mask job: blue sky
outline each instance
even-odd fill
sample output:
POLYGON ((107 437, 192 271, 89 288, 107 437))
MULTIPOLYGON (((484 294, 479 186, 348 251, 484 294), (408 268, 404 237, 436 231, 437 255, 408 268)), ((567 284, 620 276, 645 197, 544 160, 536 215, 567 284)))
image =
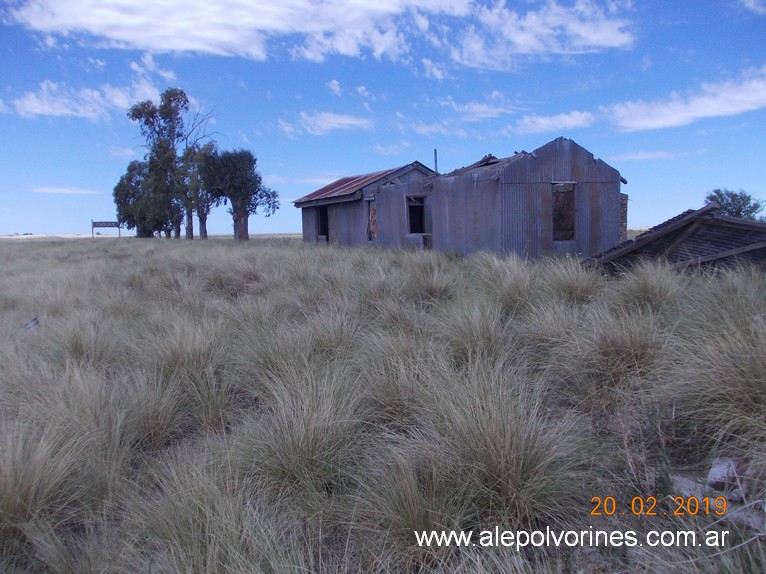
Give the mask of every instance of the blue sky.
MULTIPOLYGON (((766 200, 766 0, 701 0, 690 2, 623 0, 375 0, 219 0, 215 2, 195 0, 0 0, 0 170, 0 233, 90 233, 90 220, 115 219, 112 190, 130 161, 144 156, 139 128, 125 116, 132 103, 157 98, 168 86, 184 88, 196 109, 214 114, 208 128, 221 149, 251 149, 266 184, 279 192, 283 207, 271 218, 251 217, 250 232, 300 232, 300 212, 290 202, 342 176, 371 172, 419 161, 433 167, 433 149, 438 148, 438 170, 445 172, 474 162, 488 152, 500 157, 536 148, 559 136, 571 138, 619 170, 629 183, 622 189, 630 195, 629 226, 646 228, 702 203, 706 193, 715 188, 741 189, 766 200)), ((211 233, 231 233, 231 218, 221 206, 207 224, 211 233)))

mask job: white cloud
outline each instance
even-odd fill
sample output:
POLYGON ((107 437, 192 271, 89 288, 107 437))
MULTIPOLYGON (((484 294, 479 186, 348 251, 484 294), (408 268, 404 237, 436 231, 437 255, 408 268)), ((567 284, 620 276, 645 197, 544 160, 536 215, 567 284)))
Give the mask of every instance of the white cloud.
POLYGON ((84 88, 77 90, 53 82, 49 80, 42 81, 37 92, 28 92, 13 101, 17 113, 24 117, 33 117, 38 115, 79 117, 94 121, 108 117, 109 106, 102 92, 94 89, 84 88))
POLYGON ((134 102, 149 99, 159 99, 159 92, 148 78, 137 78, 131 86, 115 86, 104 84, 97 88, 74 88, 48 80, 41 82, 36 92, 28 92, 12 101, 16 112, 23 117, 47 116, 78 117, 94 122, 108 119, 111 112, 117 110, 127 110, 134 102))
POLYGON ((313 135, 325 135, 333 131, 341 129, 361 129, 370 130, 373 126, 372 119, 344 114, 339 114, 331 112, 320 112, 312 114, 302 112, 300 115, 300 122, 303 129, 307 132, 313 135))
POLYGON ((141 75, 145 75, 156 74, 169 82, 175 81, 176 77, 173 71, 160 68, 156 63, 152 54, 147 52, 142 55, 140 64, 137 62, 131 62, 130 66, 132 70, 141 75))
POLYGON ((438 80, 442 80, 447 78, 448 76, 445 66, 437 63, 427 58, 422 58, 421 62, 423 66, 426 77, 431 78, 438 80))
POLYGON ((747 72, 738 79, 719 83, 704 83, 697 93, 685 96, 674 91, 667 99, 651 101, 640 100, 620 103, 612 106, 603 107, 602 110, 621 131, 638 131, 687 125, 700 119, 736 115, 766 107, 766 66, 756 70, 747 72))
POLYGON ((98 58, 88 57, 87 60, 91 66, 96 69, 102 69, 106 66, 106 62, 103 60, 98 58))
MULTIPOLYGON (((147 100, 159 101, 160 94, 151 77, 154 73, 169 81, 175 79, 175 75, 172 71, 159 68, 151 54, 145 53, 139 62, 131 62, 130 67, 135 74, 132 83, 126 86, 116 86, 109 84, 103 84, 94 88, 89 87, 75 88, 63 83, 59 83, 49 80, 42 81, 36 91, 25 93, 12 101, 15 111, 23 117, 47 116, 74 117, 83 118, 93 122, 109 119, 111 113, 117 111, 124 112, 137 102, 147 100)), ((199 110, 199 102, 190 96, 190 108, 194 111, 199 110)), ((90 63, 97 67, 104 65, 103 61, 90 59, 90 63)))
POLYGON ((402 141, 397 144, 393 144, 386 146, 379 144, 375 144, 373 147, 373 151, 378 154, 386 156, 391 155, 396 155, 401 153, 411 147, 410 143, 406 141, 402 141))
POLYGON ((552 0, 538 10, 531 10, 522 14, 506 6, 505 2, 476 6, 478 22, 467 27, 452 50, 452 58, 467 66, 502 70, 514 68, 518 56, 554 54, 572 54, 609 49, 631 47, 634 40, 629 21, 619 16, 616 4, 610 4, 606 10, 596 0, 578 0, 571 6, 564 6, 552 0))
POLYGON ((474 101, 463 104, 459 104, 450 96, 439 100, 440 105, 451 108, 461 114, 466 121, 475 121, 496 118, 502 115, 512 113, 516 111, 515 107, 506 102, 504 96, 500 93, 495 91, 491 93, 486 102, 480 102, 474 101))
POLYGON ((342 89, 338 80, 333 79, 326 83, 326 85, 328 88, 334 95, 339 96, 342 94, 342 89))
POLYGON ((289 138, 295 138, 298 134, 298 129, 295 125, 281 119, 277 121, 277 127, 283 134, 289 138))
POLYGON ((766 0, 742 0, 743 5, 754 12, 760 14, 766 14, 766 0))
POLYGON ((416 133, 420 135, 429 136, 439 135, 447 137, 455 136, 456 137, 467 137, 468 135, 465 129, 456 127, 445 121, 431 123, 419 122, 412 123, 408 127, 416 133))
POLYGON ((28 190, 33 193, 46 193, 53 194, 76 195, 99 195, 102 193, 100 192, 88 189, 71 186, 63 186, 59 187, 53 186, 49 187, 44 186, 40 187, 35 187, 28 190))
POLYGON ((356 88, 356 90, 357 94, 364 98, 370 98, 371 96, 370 92, 368 90, 365 86, 361 85, 356 88))
MULTIPOLYGON (((557 0, 550 0, 538 9, 517 12, 502 1, 487 3, 481 0, 379 0, 373 3, 353 0, 288 0, 280 2, 253 2, 249 0, 220 0, 216 2, 190 2, 186 0, 156 0, 139 5, 126 1, 81 0, 65 3, 60 0, 28 0, 6 11, 11 19, 50 38, 53 47, 57 38, 72 38, 98 45, 160 53, 171 51, 243 56, 257 60, 267 59, 271 45, 277 47, 289 40, 288 49, 296 56, 320 62, 333 53, 353 57, 371 54, 376 58, 401 59, 410 52, 410 44, 424 38, 438 49, 447 52, 458 42, 451 56, 464 65, 487 67, 508 67, 514 54, 572 53, 631 46, 633 39, 622 3, 606 0, 575 0, 573 5, 562 6, 557 0)), ((436 78, 445 73, 443 68, 424 63, 427 73, 436 78)))
POLYGON ((10 110, 6 104, 4 103, 2 99, 0 99, 0 113, 6 113, 10 112, 10 110))
POLYGON ((513 129, 516 133, 527 134, 559 131, 564 130, 587 127, 593 123, 594 119, 594 115, 589 112, 575 111, 564 114, 560 114, 548 116, 534 115, 529 115, 522 118, 516 123, 513 129))

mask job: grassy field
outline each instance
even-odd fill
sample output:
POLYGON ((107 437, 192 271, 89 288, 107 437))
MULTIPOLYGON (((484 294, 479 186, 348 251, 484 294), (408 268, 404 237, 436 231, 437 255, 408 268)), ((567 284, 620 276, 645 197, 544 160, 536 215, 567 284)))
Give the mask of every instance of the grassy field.
POLYGON ((730 509, 723 520, 711 510, 673 517, 674 497, 691 484, 701 492, 714 457, 742 460, 741 479, 749 488, 744 502, 750 515, 764 506, 766 465, 766 278, 753 270, 684 276, 660 265, 647 265, 619 278, 606 278, 566 260, 526 261, 486 254, 463 258, 452 255, 307 246, 292 238, 275 237, 238 244, 224 238, 202 242, 128 239, 0 241, 0 571, 73 573, 430 572, 763 572, 766 568, 763 526, 743 526, 730 509), (478 545, 478 532, 497 528, 510 531, 634 531, 642 543, 648 531, 730 532, 724 546, 544 546, 521 549, 478 545), (418 546, 414 531, 474 531, 476 546, 418 546), (657 498, 657 516, 633 516, 629 503, 657 498), (594 499, 612 497, 618 506, 613 516, 593 516, 594 499), (21 329, 36 315, 39 327, 21 329))

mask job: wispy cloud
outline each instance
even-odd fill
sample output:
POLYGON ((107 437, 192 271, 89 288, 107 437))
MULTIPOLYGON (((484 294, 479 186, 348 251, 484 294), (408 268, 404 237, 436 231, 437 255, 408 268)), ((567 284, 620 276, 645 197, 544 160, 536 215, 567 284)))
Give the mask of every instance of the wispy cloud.
POLYGON ((512 132, 523 134, 528 134, 550 132, 579 128, 589 127, 593 122, 595 118, 593 113, 574 110, 568 113, 547 116, 539 115, 529 115, 521 118, 511 129, 512 132))
MULTIPOLYGON (((623 14, 627 13, 628 0, 576 0, 572 6, 550 0, 538 9, 511 9, 503 2, 486 3, 479 0, 382 0, 370 3, 347 0, 292 0, 288 2, 254 3, 248 0, 220 0, 216 2, 189 2, 185 0, 156 0, 137 7, 132 3, 91 0, 63 3, 59 0, 28 0, 7 11, 11 19, 50 38, 72 38, 98 45, 155 52, 192 52, 242 56, 258 60, 266 59, 272 50, 284 45, 294 56, 320 62, 333 53, 356 58, 370 53, 374 58, 403 59, 410 54, 411 44, 424 38, 441 53, 464 65, 495 68, 508 66, 515 55, 534 54, 566 54, 631 46, 633 39, 629 22, 623 14)), ((427 76, 444 78, 447 70, 430 59, 422 60, 427 76)))
POLYGON ((101 195, 101 192, 93 190, 71 186, 59 186, 61 187, 53 186, 49 187, 45 186, 31 188, 29 191, 32 193, 61 194, 66 195, 101 195))
POLYGON ((142 55, 140 63, 135 61, 131 63, 131 69, 139 74, 144 75, 156 74, 169 82, 175 81, 176 77, 175 73, 171 70, 167 70, 159 67, 151 54, 147 52, 142 55))
POLYGON ((332 94, 338 96, 342 95, 342 89, 338 80, 333 79, 326 83, 326 85, 332 94))
POLYGON ((437 63, 428 58, 422 58, 421 62, 423 66, 426 77, 431 78, 438 80, 443 80, 448 77, 448 73, 445 66, 442 64, 437 63))
POLYGON ((325 135, 333 131, 349 129, 360 129, 369 130, 373 128, 373 121, 368 118, 330 112, 321 112, 310 114, 303 111, 300 115, 300 123, 302 128, 308 133, 314 135, 325 135))
POLYGON ((461 33, 451 52, 453 59, 466 66, 494 69, 508 69, 514 67, 519 56, 527 56, 551 54, 572 54, 633 46, 634 37, 630 29, 630 21, 619 15, 620 2, 610 2, 606 9, 600 3, 593 0, 579 0, 569 7, 551 0, 539 9, 521 13, 501 2, 475 6, 478 22, 470 25, 461 33))
POLYGON ((2 99, 0 99, 0 113, 6 113, 10 112, 10 110, 6 104, 4 103, 2 99))
POLYGON ((438 135, 445 136, 467 137, 468 133, 464 128, 458 127, 447 121, 442 121, 429 123, 418 121, 409 124, 407 127, 419 135, 430 136, 438 135))
POLYGON ((375 144, 373 147, 373 151, 377 154, 386 156, 393 155, 397 155, 410 148, 411 144, 406 141, 402 141, 396 144, 387 145, 375 144))
POLYGON ((748 71, 738 79, 719 83, 704 83, 698 92, 685 96, 675 92, 665 99, 650 101, 639 100, 621 103, 601 108, 617 128, 623 131, 639 131, 688 125, 700 119, 736 115, 766 107, 766 66, 759 69, 748 71))
POLYGON ((440 105, 450 108, 462 115, 463 119, 467 121, 475 121, 496 118, 502 115, 516 112, 517 108, 506 102, 504 96, 495 90, 484 102, 473 101, 462 104, 457 102, 450 96, 439 100, 440 105))
POLYGON ((742 4, 747 8, 752 11, 759 14, 766 14, 766 0, 742 0, 742 4))
POLYGON ((108 119, 111 112, 127 110, 136 101, 149 99, 159 100, 159 91, 148 77, 137 77, 130 86, 115 86, 104 84, 96 88, 74 88, 62 83, 45 80, 39 84, 38 91, 28 92, 11 101, 17 113, 23 117, 47 116, 78 117, 94 122, 108 119))

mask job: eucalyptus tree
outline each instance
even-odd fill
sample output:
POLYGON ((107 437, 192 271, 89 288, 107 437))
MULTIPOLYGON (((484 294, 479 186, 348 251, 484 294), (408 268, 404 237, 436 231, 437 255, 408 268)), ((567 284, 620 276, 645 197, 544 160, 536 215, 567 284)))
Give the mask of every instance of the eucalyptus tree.
POLYGON ((206 223, 212 208, 220 204, 221 198, 213 195, 206 187, 202 177, 202 168, 206 156, 214 150, 214 144, 209 142, 204 145, 194 144, 187 147, 184 152, 182 160, 183 174, 185 181, 186 226, 187 238, 194 238, 190 233, 192 226, 192 211, 196 212, 199 226, 199 239, 208 239, 206 223))
POLYGON ((167 215, 163 206, 156 201, 156 197, 150 192, 148 181, 148 163, 140 161, 132 161, 128 166, 126 172, 120 179, 113 192, 113 196, 117 209, 117 218, 120 223, 125 225, 130 229, 136 228, 137 237, 152 237, 155 232, 160 232, 166 229, 168 224, 167 215))
POLYGON ((747 193, 742 189, 737 192, 726 189, 714 189, 706 195, 705 200, 706 204, 715 203, 720 206, 720 213, 734 217, 746 219, 756 219, 756 215, 766 207, 766 202, 754 198, 751 194, 747 193))
MULTIPOLYGON (((154 197, 154 202, 163 206, 168 224, 176 237, 180 237, 181 223, 186 219, 186 238, 193 239, 192 215, 197 206, 195 192, 189 188, 191 179, 188 174, 197 169, 189 164, 196 156, 193 150, 199 149, 202 141, 208 137, 205 129, 211 115, 190 114, 190 100, 181 88, 170 88, 161 94, 159 105, 149 99, 136 103, 129 110, 128 117, 139 125, 147 144, 146 161, 148 168, 146 177, 148 192, 154 197)), ((205 221, 209 212, 209 206, 204 216, 205 221)))
POLYGON ((220 152, 213 148, 205 156, 202 166, 202 177, 205 187, 214 197, 221 198, 224 204, 231 203, 229 211, 233 218, 234 240, 249 240, 248 215, 257 213, 261 207, 268 218, 280 207, 277 192, 263 185, 261 174, 256 170, 257 160, 250 150, 242 150, 220 152))

